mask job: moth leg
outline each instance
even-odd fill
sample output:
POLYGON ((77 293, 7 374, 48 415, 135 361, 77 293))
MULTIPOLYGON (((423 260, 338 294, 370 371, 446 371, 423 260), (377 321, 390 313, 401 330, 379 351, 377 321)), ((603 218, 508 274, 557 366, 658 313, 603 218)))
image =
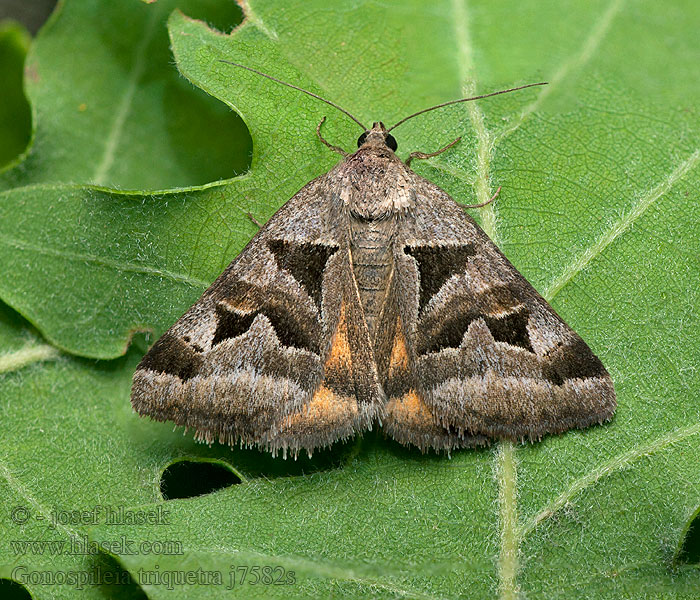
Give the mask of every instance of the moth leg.
POLYGON ((318 137, 321 142, 333 151, 342 155, 345 157, 349 156, 349 154, 341 148, 337 146, 331 145, 328 141, 324 139, 321 133, 321 127, 327 118, 324 116, 316 128, 316 132, 318 137))
POLYGON ((491 203, 496 199, 500 192, 501 187, 500 185, 496 191, 490 199, 484 202, 476 204, 468 205, 460 205, 465 209, 481 208, 491 203))
POLYGON ((461 136, 460 136, 447 145, 435 152, 431 153, 416 152, 412 152, 406 160, 405 162, 406 166, 410 166, 411 161, 414 159, 427 159, 438 155, 444 152, 449 149, 461 140, 461 136))

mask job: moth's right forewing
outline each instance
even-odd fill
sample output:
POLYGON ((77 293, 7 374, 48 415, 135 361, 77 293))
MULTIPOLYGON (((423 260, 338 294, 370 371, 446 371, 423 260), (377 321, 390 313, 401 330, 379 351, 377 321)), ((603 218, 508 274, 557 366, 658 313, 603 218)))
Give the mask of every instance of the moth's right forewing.
POLYGON ((612 379, 602 364, 576 332, 568 326, 505 257, 496 246, 447 194, 426 180, 416 182, 417 201, 411 219, 405 220, 396 247, 396 265, 407 265, 395 271, 406 353, 404 387, 389 403, 387 420, 393 436, 408 436, 411 443, 424 447, 456 446, 481 442, 484 438, 537 439, 543 435, 602 422, 612 417, 616 405, 612 379), (427 431, 431 421, 441 427, 432 442, 427 431), (424 423, 422 431, 415 423, 424 423), (412 427, 415 440, 409 436, 412 427))

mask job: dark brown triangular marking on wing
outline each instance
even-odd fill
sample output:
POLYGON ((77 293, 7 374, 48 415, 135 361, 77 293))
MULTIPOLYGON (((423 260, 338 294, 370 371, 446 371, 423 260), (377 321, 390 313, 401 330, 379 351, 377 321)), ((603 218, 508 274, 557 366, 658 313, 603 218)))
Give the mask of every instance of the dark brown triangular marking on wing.
POLYGON ((433 335, 422 337, 419 341, 417 348, 417 354, 422 355, 440 351, 446 348, 458 348, 462 341, 470 323, 474 320, 482 316, 479 312, 473 311, 471 312, 453 313, 441 323, 439 330, 433 335))
POLYGON ((505 342, 514 346, 518 346, 530 352, 534 352, 530 342, 527 326, 529 315, 528 309, 524 306, 520 306, 513 312, 507 313, 497 317, 489 316, 484 316, 484 319, 492 335, 496 341, 505 342))
POLYGON ((235 310, 231 310, 219 303, 215 308, 217 324, 214 336, 212 340, 212 346, 216 345, 227 339, 238 337, 248 331, 259 311, 246 314, 242 314, 235 310))
POLYGON ((199 370, 202 362, 202 355, 186 344, 179 338, 167 332, 160 338, 156 342, 138 365, 138 369, 142 369, 174 375, 185 381, 195 376, 199 370))
POLYGON ((217 304, 216 309, 217 327, 213 338, 212 345, 216 345, 224 340, 242 335, 249 329, 258 314, 264 315, 269 321, 278 338, 281 345, 303 349, 319 355, 320 351, 317 338, 299 322, 295 318, 295 314, 290 308, 282 303, 275 302, 275 298, 271 297, 264 306, 250 313, 242 314, 235 310, 230 309, 224 304, 217 304))
POLYGON ((422 311, 425 306, 451 276, 463 272, 469 257, 476 255, 474 244, 467 244, 458 246, 406 246, 403 251, 414 258, 418 264, 420 283, 419 311, 422 311))
POLYGON ((271 240, 268 245, 274 256, 279 268, 290 273, 307 292, 317 306, 321 306, 323 274, 327 260, 338 250, 337 246, 309 243, 298 244, 282 240, 271 240))
POLYGON ((548 354, 548 360, 543 366, 543 376, 556 385, 561 385, 565 380, 579 378, 583 379, 588 378, 603 377, 607 375, 607 371, 598 357, 594 355, 588 346, 582 339, 577 337, 569 344, 560 347, 548 354))
POLYGON ((529 312, 525 306, 516 307, 512 312, 497 316, 487 315, 477 308, 471 307, 465 303, 448 312, 450 316, 441 322, 437 330, 431 335, 423 337, 417 349, 419 355, 440 351, 446 348, 458 348, 462 341, 471 323, 479 318, 483 319, 495 340, 523 348, 530 352, 534 352, 530 343, 527 327, 529 312))

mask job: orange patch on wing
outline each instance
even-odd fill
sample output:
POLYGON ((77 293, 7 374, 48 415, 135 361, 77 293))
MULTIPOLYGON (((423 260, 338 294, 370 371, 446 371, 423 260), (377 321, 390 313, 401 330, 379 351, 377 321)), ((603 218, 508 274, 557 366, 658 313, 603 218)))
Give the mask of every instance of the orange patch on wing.
POLYGON ((401 318, 397 316, 396 327, 396 331, 394 335, 394 340, 390 356, 388 371, 389 377, 399 374, 404 374, 408 372, 409 368, 409 359, 406 346, 406 341, 403 332, 401 318))
POLYGON ((305 410, 309 416, 330 420, 337 420, 350 415, 355 415, 358 410, 357 403, 354 398, 338 396, 331 390, 321 385, 312 398, 310 403, 306 406, 305 410))
MULTIPOLYGON (((340 395, 332 389, 332 381, 325 380, 315 392, 309 402, 303 406, 299 412, 290 415, 285 419, 281 433, 296 433, 327 428, 334 428, 351 424, 357 417, 359 410, 356 398, 352 396, 340 395)), ((326 375, 332 374, 334 378, 343 377, 352 377, 352 359, 350 346, 348 338, 348 331, 345 305, 341 303, 340 314, 337 327, 332 339, 331 346, 324 367, 326 375)))
POLYGON ((434 425, 433 415, 428 407, 415 390, 411 390, 399 398, 392 397, 387 405, 387 412, 392 419, 397 422, 413 426, 421 426, 434 425))
POLYGON ((345 305, 342 303, 340 316, 337 328, 332 341, 329 355, 325 363, 326 370, 338 370, 351 368, 352 363, 350 347, 348 340, 348 336, 345 305))
POLYGON ((333 426, 341 425, 354 419, 359 411, 355 398, 339 396, 327 387, 321 385, 314 394, 309 403, 302 408, 300 412, 289 416, 285 421, 284 429, 308 426, 312 427, 333 426))

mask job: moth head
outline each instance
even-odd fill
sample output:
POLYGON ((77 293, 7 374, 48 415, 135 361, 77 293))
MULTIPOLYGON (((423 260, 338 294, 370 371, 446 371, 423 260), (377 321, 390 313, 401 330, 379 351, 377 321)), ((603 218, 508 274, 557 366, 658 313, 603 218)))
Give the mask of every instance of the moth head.
POLYGON ((357 140, 358 149, 364 145, 377 146, 385 146, 395 152, 397 149, 397 141, 387 130, 383 122, 374 122, 371 130, 366 130, 357 140))

